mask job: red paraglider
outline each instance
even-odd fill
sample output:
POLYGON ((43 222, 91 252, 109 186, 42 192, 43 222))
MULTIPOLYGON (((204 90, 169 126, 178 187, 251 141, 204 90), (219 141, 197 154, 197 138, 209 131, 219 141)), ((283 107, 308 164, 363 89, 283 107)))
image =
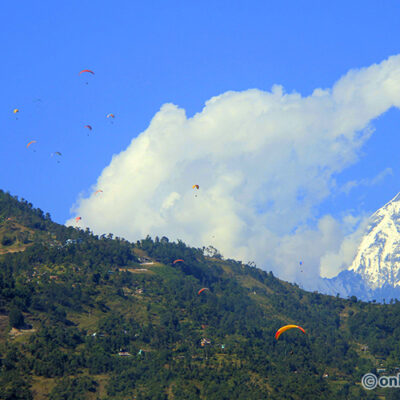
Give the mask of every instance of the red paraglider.
POLYGON ((174 260, 173 263, 174 264, 176 264, 178 262, 184 262, 184 260, 182 259, 176 259, 178 260, 174 260))
POLYGON ((198 291, 198 295, 199 295, 206 290, 209 290, 209 288, 203 288, 198 291))
POLYGON ((92 75, 96 74, 91 70, 87 69, 85 69, 79 72, 79 75, 81 75, 81 74, 86 72, 92 74, 92 75))

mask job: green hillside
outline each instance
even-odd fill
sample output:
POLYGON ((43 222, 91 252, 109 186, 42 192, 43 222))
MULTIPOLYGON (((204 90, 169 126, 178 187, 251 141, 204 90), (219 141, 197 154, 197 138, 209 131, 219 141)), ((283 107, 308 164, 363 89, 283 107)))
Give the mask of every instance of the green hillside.
POLYGON ((213 257, 207 257, 202 249, 190 248, 180 241, 172 243, 166 238, 146 238, 134 244, 112 235, 98 237, 89 232, 53 223, 50 217, 27 202, 0 191, 0 399, 7 399, 226 399, 395 399, 399 389, 378 389, 367 392, 361 385, 361 376, 378 368, 388 375, 397 373, 400 366, 400 302, 384 305, 363 303, 354 298, 347 300, 305 291, 255 267, 221 257, 216 250, 213 257), (286 324, 301 325, 306 331, 306 335, 296 328, 286 332, 277 341, 274 337, 276 330, 286 324), (198 295, 200 288, 209 288, 198 295))

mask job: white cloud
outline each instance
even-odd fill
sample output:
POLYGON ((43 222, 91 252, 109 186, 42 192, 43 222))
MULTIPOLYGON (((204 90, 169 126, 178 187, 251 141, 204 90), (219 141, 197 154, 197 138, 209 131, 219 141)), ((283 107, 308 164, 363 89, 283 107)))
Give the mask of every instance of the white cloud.
POLYGON ((362 237, 367 226, 369 217, 365 215, 364 217, 355 218, 351 216, 347 216, 342 223, 335 241, 335 246, 329 245, 330 248, 326 250, 320 259, 320 276, 327 278, 331 278, 335 276, 340 272, 350 266, 355 256, 362 237))
MULTIPOLYGON (((316 89, 311 96, 303 97, 297 93, 286 94, 281 86, 274 86, 270 92, 252 89, 241 92, 226 92, 207 101, 204 109, 191 118, 187 118, 184 110, 172 104, 165 104, 152 120, 148 128, 132 141, 126 150, 115 156, 99 177, 95 187, 103 190, 103 194, 79 200, 74 211, 82 217, 82 221, 96 233, 113 233, 131 240, 141 239, 147 235, 167 236, 172 240, 180 238, 190 245, 200 247, 212 244, 226 256, 246 261, 253 260, 262 268, 273 270, 286 279, 299 279, 299 260, 304 260, 304 276, 311 280, 321 272, 329 274, 349 260, 351 237, 346 238, 346 221, 336 221, 330 216, 322 217, 315 228, 308 226, 315 216, 316 208, 335 188, 332 176, 357 161, 360 148, 372 133, 370 122, 393 106, 400 107, 400 56, 394 56, 379 64, 363 69, 350 71, 330 89, 316 89), (200 191, 192 190, 192 184, 200 184, 200 191)), ((66 224, 75 224, 71 218, 66 224)))

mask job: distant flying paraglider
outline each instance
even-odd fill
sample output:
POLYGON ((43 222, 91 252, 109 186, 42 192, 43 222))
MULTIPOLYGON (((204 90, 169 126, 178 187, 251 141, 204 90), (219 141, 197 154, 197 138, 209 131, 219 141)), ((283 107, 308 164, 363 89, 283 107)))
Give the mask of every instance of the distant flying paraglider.
POLYGON ((176 264, 178 262, 184 262, 184 260, 182 259, 177 259, 173 261, 173 264, 176 264))
POLYGON ((33 140, 29 142, 26 146, 26 148, 29 148, 33 143, 37 143, 37 141, 35 140, 33 140))
POLYGON ((114 125, 114 121, 113 121, 115 117, 116 116, 112 113, 110 113, 105 116, 107 117, 105 118, 110 119, 112 125, 113 123, 114 125))
POLYGON ((196 189, 199 190, 199 186, 200 185, 196 184, 192 186, 192 189, 196 189))
MULTIPOLYGON (((57 152, 52 153, 51 156, 52 157, 55 155, 62 156, 61 152, 55 151, 57 152)), ((57 159, 57 163, 60 163, 59 159, 58 161, 57 159)))
MULTIPOLYGON (((91 129, 93 129, 91 125, 86 125, 83 127, 91 131, 93 130, 91 129)), ((89 134, 86 135, 89 136, 89 134)))
POLYGON ((209 288, 203 288, 198 291, 198 295, 199 295, 203 292, 207 290, 209 290, 209 288))
MULTIPOLYGON (((88 73, 92 75, 96 75, 95 74, 92 70, 86 69, 82 70, 79 72, 79 75, 83 74, 84 72, 85 74, 88 73)), ((86 81, 86 85, 88 85, 88 81, 86 81)))
POLYGON ((96 189, 95 195, 97 195, 99 193, 103 193, 103 190, 99 190, 101 189, 97 190, 96 189))
POLYGON ((75 218, 75 222, 77 223, 83 218, 79 216, 75 218))
POLYGON ((295 325, 287 325, 282 327, 276 332, 275 337, 275 339, 278 340, 281 334, 288 330, 295 328, 299 329, 304 333, 306 333, 304 329, 302 327, 295 325))
POLYGON ((19 108, 18 110, 17 108, 13 110, 14 115, 15 114, 19 113, 19 108))

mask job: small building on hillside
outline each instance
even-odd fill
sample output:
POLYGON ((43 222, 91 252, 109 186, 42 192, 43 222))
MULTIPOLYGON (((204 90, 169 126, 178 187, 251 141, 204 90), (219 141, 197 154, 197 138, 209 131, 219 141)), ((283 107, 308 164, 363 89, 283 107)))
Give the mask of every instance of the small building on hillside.
POLYGON ((138 257, 138 261, 141 263, 145 263, 153 261, 151 259, 145 256, 140 256, 142 257, 138 257))
POLYGON ((378 368, 377 371, 378 375, 379 374, 386 372, 386 368, 378 368))
POLYGON ((128 356, 132 356, 133 355, 128 352, 124 351, 120 351, 119 353, 118 351, 118 355, 124 357, 128 356))

